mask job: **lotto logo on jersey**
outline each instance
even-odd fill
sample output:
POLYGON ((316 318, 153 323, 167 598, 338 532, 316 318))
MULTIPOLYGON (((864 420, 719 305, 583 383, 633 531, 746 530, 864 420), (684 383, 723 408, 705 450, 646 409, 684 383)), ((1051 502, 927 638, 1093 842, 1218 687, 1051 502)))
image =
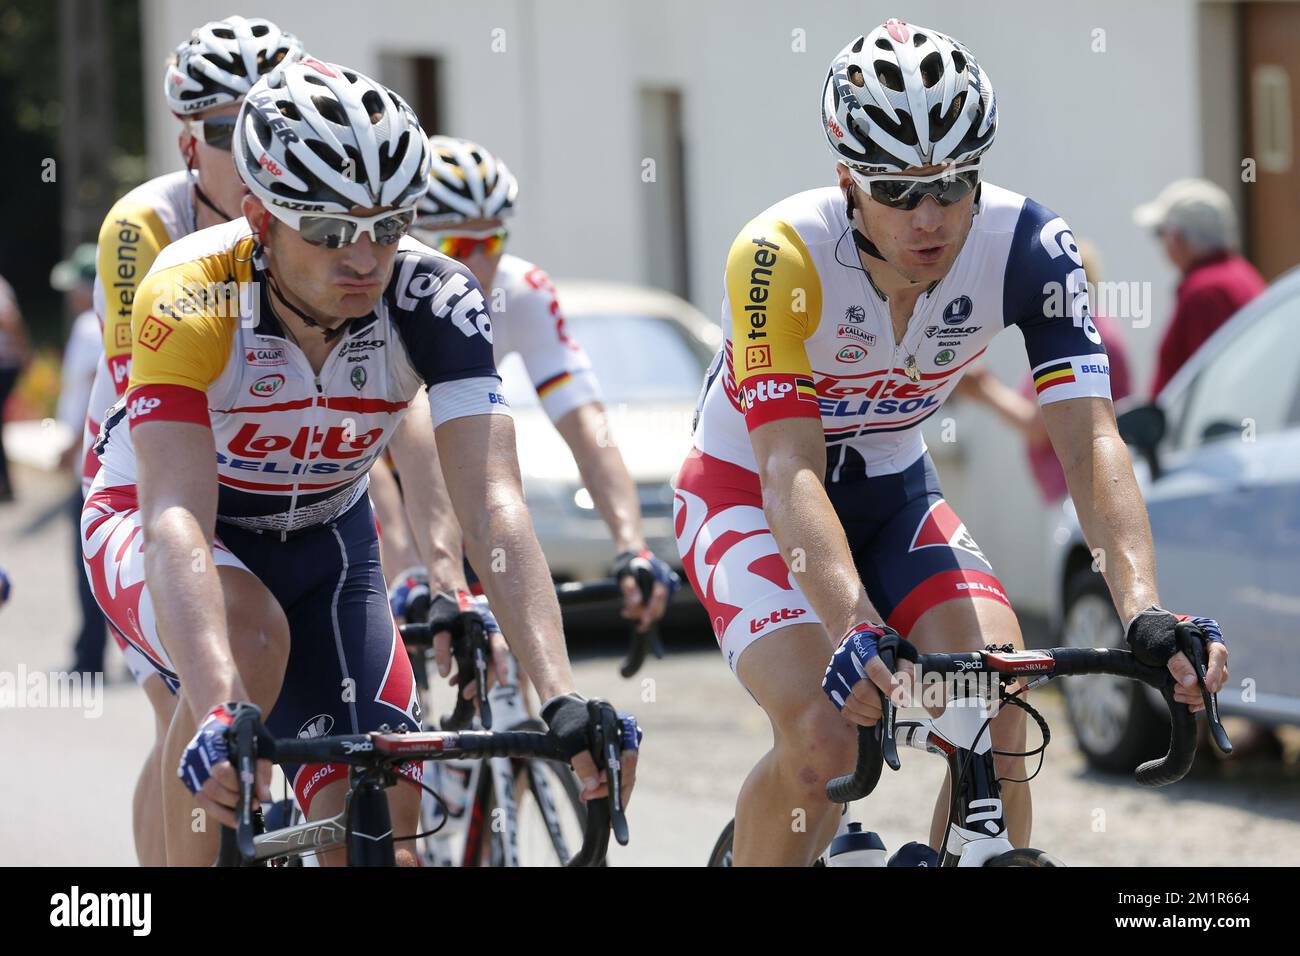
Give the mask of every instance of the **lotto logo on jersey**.
POLYGON ((378 427, 359 433, 353 427, 331 426, 323 430, 303 425, 293 437, 262 431, 260 423, 246 423, 229 441, 228 450, 232 456, 249 459, 264 459, 273 454, 288 451, 288 457, 298 460, 320 457, 331 459, 349 459, 358 457, 383 437, 385 429, 378 427))
POLYGON ((445 278, 431 271, 417 272, 417 268, 428 261, 413 253, 404 257, 396 283, 396 303, 399 309, 410 312, 415 311, 423 299, 430 299, 433 313, 440 318, 448 318, 468 338, 480 333, 488 342, 492 343, 491 321, 481 292, 477 285, 472 285, 464 272, 453 272, 445 278))
POLYGON ((130 371, 130 355, 116 356, 108 359, 107 364, 112 376, 113 381, 115 385, 120 385, 124 383, 128 380, 130 371))
POLYGON ((140 396, 127 403, 127 418, 132 421, 150 414, 162 404, 161 399, 140 396))
POLYGON ((771 626, 796 620, 805 614, 807 610, 800 608, 782 608, 766 616, 751 620, 749 624, 751 634, 757 634, 771 626))
POLYGON ((793 417, 820 417, 817 401, 817 391, 811 379, 792 375, 772 375, 743 383, 739 389, 748 428, 752 429, 769 421, 793 417))

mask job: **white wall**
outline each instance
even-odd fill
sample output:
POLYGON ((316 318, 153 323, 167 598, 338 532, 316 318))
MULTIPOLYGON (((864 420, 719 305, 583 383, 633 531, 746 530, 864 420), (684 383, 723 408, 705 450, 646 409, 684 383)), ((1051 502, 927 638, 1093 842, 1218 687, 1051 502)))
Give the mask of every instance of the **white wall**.
MULTIPOLYGON (((845 43, 893 14, 892 5, 822 0, 791 2, 664 0, 655 3, 503 0, 358 3, 263 0, 255 11, 298 33, 312 54, 376 74, 381 52, 428 53, 444 58, 446 132, 478 139, 503 156, 520 177, 522 205, 511 242, 555 274, 639 281, 644 275, 641 190, 659 188, 642 182, 636 109, 641 84, 670 85, 682 89, 689 177, 691 276, 697 306, 715 316, 721 300, 720 274, 726 250, 740 225, 769 204, 793 192, 831 182, 834 170, 817 121, 821 85, 829 62, 845 43), (504 29, 505 52, 491 51, 496 28, 504 29), (804 31, 805 51, 793 49, 796 30, 804 31)), ((911 20, 956 35, 976 53, 999 93, 999 141, 985 160, 989 179, 1044 202, 1100 247, 1108 279, 1152 283, 1152 327, 1124 329, 1139 385, 1149 382, 1157 338, 1171 304, 1175 275, 1151 240, 1131 225, 1130 210, 1173 179, 1200 173, 1203 165, 1197 79, 1197 8, 1193 0, 1092 0, 1087 5, 1008 0, 963 5, 915 0, 907 5, 911 20), (1095 29, 1105 30, 1105 52, 1093 52, 1095 29)), ((1016 440, 981 412, 957 408, 959 465, 949 468, 948 492, 1016 597, 1028 606, 1040 605, 1047 584, 1041 555, 1045 521, 1016 440)), ((145 64, 159 63, 193 26, 230 12, 227 3, 145 0, 145 64)), ((175 128, 162 103, 160 68, 156 83, 147 77, 151 171, 175 168, 175 128)), ((1019 335, 1011 331, 988 350, 989 366, 1014 385, 1027 369, 1019 335)))

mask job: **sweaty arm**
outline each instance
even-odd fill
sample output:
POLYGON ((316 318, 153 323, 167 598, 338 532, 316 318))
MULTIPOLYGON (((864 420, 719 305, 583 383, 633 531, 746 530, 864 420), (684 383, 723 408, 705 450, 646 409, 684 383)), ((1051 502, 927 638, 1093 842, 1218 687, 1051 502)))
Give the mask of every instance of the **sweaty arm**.
POLYGON ((566 651, 559 607, 548 568, 525 505, 516 451, 513 420, 509 416, 492 414, 456 418, 437 425, 436 436, 448 492, 461 525, 468 554, 513 651, 518 656, 543 701, 574 690, 574 681, 566 651))
MULTIPOLYGON (((403 480, 401 496, 416 552, 429 573, 431 586, 437 591, 466 589, 460 528, 447 491, 438 454, 437 442, 431 424, 427 394, 422 388, 412 401, 408 412, 395 430, 389 448, 403 480)), ((391 519, 403 520, 402 512, 397 512, 391 519)), ((391 568, 388 573, 399 573, 403 568, 391 568)))
POLYGON ((605 406, 599 402, 589 402, 568 412, 556 422, 556 427, 571 450, 583 482, 611 533, 617 552, 641 550, 645 545, 642 527, 640 505, 635 486, 621 454, 610 433, 605 406))
POLYGON ((765 515, 785 561, 835 642, 861 620, 881 621, 871 605, 852 558, 844 530, 824 488, 826 463, 825 436, 805 345, 821 316, 821 285, 807 250, 793 228, 782 222, 754 221, 746 225, 731 247, 726 268, 726 286, 736 384, 757 461, 765 515))
POLYGON ((221 373, 229 352, 233 323, 200 315, 187 315, 183 321, 158 308, 174 286, 173 270, 162 270, 141 286, 132 323, 134 361, 126 399, 128 421, 137 464, 138 491, 145 545, 145 573, 160 631, 175 665, 195 717, 199 722, 222 702, 247 699, 230 651, 222 592, 212 551, 218 496, 215 446, 209 419, 206 389, 221 373))
POLYGON ((1062 466, 1086 541, 1095 552, 1099 548, 1105 559, 1100 565, 1122 622, 1127 622, 1145 608, 1158 603, 1154 547, 1146 509, 1133 471, 1130 455, 1118 433, 1112 403, 1107 399, 1092 397, 1049 403, 1042 408, 1046 429, 1062 466))

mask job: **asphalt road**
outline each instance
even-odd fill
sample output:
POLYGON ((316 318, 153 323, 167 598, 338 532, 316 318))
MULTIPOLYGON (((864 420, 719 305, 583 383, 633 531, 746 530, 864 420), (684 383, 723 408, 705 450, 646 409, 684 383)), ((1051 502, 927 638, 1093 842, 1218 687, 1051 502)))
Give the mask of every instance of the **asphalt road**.
MULTIPOLYGON (((1207 769, 1166 790, 1148 791, 1125 779, 1091 772, 1076 749, 1059 698, 1050 690, 1036 692, 1034 701, 1052 726, 1053 738, 1042 773, 1034 782, 1035 843, 1073 865, 1285 865, 1300 861, 1300 775, 1295 761, 1207 769)), ((575 635, 576 670, 584 693, 607 696, 622 708, 634 710, 647 730, 637 789, 629 814, 632 843, 610 853, 614 865, 702 865, 733 810, 739 784, 770 743, 767 721, 708 643, 680 629, 667 635, 670 655, 628 682, 616 673, 621 641, 575 635)), ((0 865, 132 865, 130 800, 138 766, 150 743, 151 718, 147 703, 110 648, 110 669, 99 707, 0 709, 0 865)), ((69 487, 54 475, 19 469, 20 502, 0 507, 0 563, 14 580, 14 596, 0 612, 0 677, 67 667, 76 611, 70 528, 61 506, 69 487)), ((944 765, 915 751, 906 751, 901 773, 887 773, 877 794, 854 810, 891 848, 924 836, 944 765)))

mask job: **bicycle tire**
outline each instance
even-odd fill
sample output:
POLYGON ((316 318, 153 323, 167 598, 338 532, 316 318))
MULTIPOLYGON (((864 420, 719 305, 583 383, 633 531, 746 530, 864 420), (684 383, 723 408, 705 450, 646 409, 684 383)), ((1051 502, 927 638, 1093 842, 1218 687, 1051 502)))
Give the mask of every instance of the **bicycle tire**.
POLYGON ((1063 867, 1067 866, 1062 861, 1044 851, 1032 848, 1017 848, 994 857, 987 861, 983 866, 990 867, 1063 867))
MULTIPOLYGON (((512 761, 513 774, 519 793, 519 784, 522 778, 523 793, 530 794, 537 805, 541 803, 532 769, 534 763, 546 765, 552 769, 552 779, 559 783, 562 795, 554 795, 557 813, 568 814, 573 825, 571 837, 578 842, 563 848, 569 856, 576 852, 586 821, 586 808, 581 798, 581 787, 575 775, 569 767, 554 761, 538 761, 518 759, 512 761)), ((492 830, 489 824, 485 832, 487 839, 480 855, 481 865, 498 866, 505 855, 501 844, 503 834, 492 830)), ((491 785, 490 773, 485 773, 487 786, 482 818, 489 821, 495 806, 495 792, 491 785)), ((533 718, 522 722, 510 729, 518 731, 546 732, 547 727, 541 720, 533 718)), ((551 842, 555 855, 553 862, 558 867, 568 862, 559 858, 559 849, 551 836, 551 842)), ((517 828, 522 826, 522 813, 516 819, 517 828)))
POLYGON ((727 823, 712 849, 706 867, 732 867, 732 863, 735 822, 734 818, 727 823))

